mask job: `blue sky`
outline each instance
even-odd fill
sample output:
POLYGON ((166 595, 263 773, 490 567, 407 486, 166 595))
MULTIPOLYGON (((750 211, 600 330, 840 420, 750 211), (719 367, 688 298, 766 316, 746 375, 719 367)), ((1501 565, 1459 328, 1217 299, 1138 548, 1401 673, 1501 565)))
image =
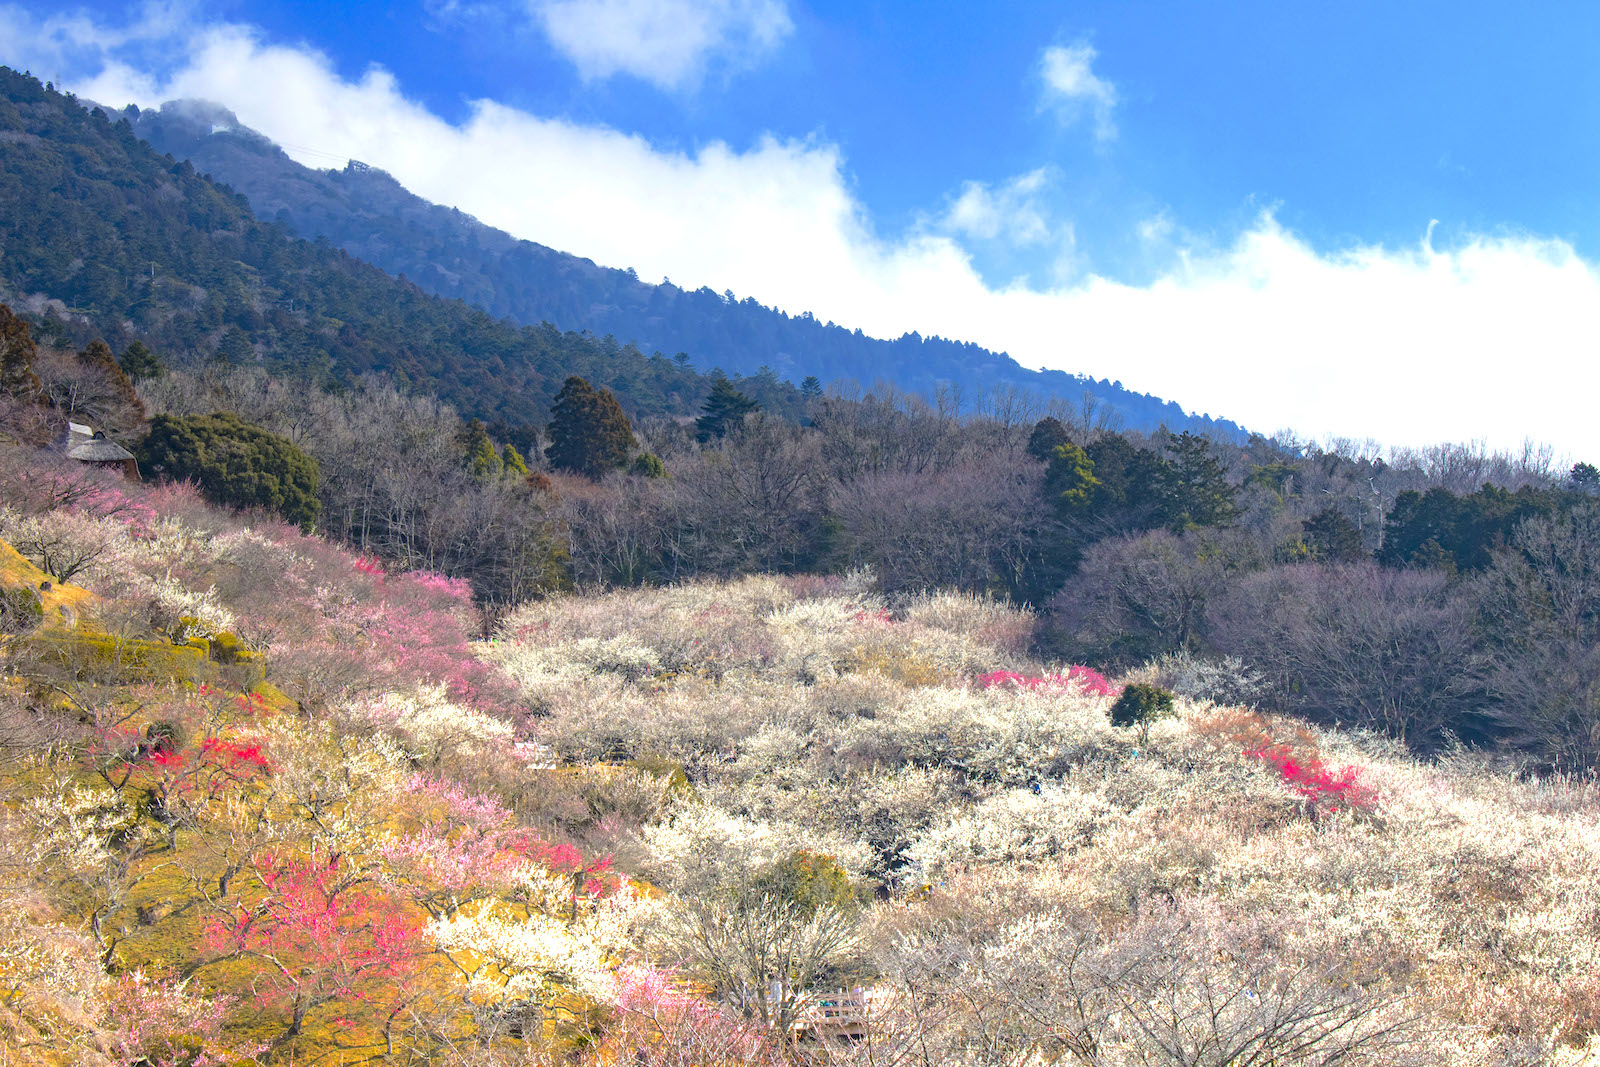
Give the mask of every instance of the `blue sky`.
POLYGON ((0 3, 0 58, 111 104, 205 95, 281 142, 331 154, 300 153, 315 166, 349 155, 382 165, 423 196, 454 204, 516 234, 683 285, 711 285, 883 335, 920 328, 1007 349, 1024 361, 1107 376, 1261 428, 1375 437, 1392 444, 1482 437, 1507 448, 1531 434, 1571 454, 1600 452, 1587 408, 1551 380, 1595 386, 1600 282, 1600 4, 1570 2, 1086 2, 1051 4, 808 3, 802 0, 423 0, 386 6, 295 3, 88 4, 65 12, 0 3))

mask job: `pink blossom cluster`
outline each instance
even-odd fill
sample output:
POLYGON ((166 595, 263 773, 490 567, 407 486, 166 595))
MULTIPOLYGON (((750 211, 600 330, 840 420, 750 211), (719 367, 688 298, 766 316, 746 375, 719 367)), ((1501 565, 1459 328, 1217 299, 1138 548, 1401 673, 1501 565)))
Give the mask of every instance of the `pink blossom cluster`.
POLYGON ((452 892, 451 902, 459 904, 465 891, 508 890, 526 864, 534 863, 558 874, 583 874, 583 891, 601 897, 615 888, 610 856, 590 863, 572 844, 551 844, 514 824, 511 812, 496 799, 467 793, 459 784, 414 774, 404 786, 410 796, 434 802, 418 829, 385 842, 377 851, 391 871, 391 881, 409 887, 416 902, 436 913, 450 910, 435 889, 452 892))
POLYGON ((230 1002, 227 998, 207 999, 191 994, 182 983, 154 979, 137 970, 122 974, 108 983, 105 1005, 116 1026, 110 1037, 120 1062, 148 1064, 152 1067, 218 1067, 259 1050, 233 1046, 222 1027, 230 1002))
POLYGON ((101 485, 96 485, 89 488, 85 495, 75 502, 71 509, 100 518, 112 518, 124 524, 134 536, 143 537, 148 535, 158 516, 157 509, 145 500, 131 498, 119 488, 101 485))
POLYGON ((880 608, 873 610, 857 610, 852 617, 853 622, 878 625, 887 625, 893 622, 890 612, 884 608, 880 608))
POLYGON ((468 630, 472 609, 470 583, 426 572, 410 572, 384 579, 381 597, 358 611, 358 625, 394 670, 412 681, 443 684, 452 699, 486 711, 504 711, 513 705, 513 685, 499 670, 471 653, 468 630))
POLYGON ((1100 672, 1085 666, 1073 665, 1065 673, 1032 677, 1009 671, 997 670, 976 678, 979 687, 985 689, 1001 686, 1013 686, 1017 688, 1030 690, 1051 689, 1075 689, 1092 696, 1110 696, 1119 692, 1121 687, 1110 682, 1100 672))
POLYGON ((1334 770, 1315 758, 1299 760, 1288 747, 1282 745, 1246 750, 1243 755, 1270 763, 1277 769, 1282 781, 1308 802, 1314 812, 1323 809, 1335 810, 1340 808, 1369 809, 1376 803, 1378 796, 1376 790, 1359 782, 1360 768, 1350 765, 1334 770))
POLYGON ((617 1013, 617 1024, 608 1038, 615 1061, 640 1064, 733 1063, 757 1065, 776 1062, 771 1046, 759 1030, 734 1018, 705 1000, 685 991, 672 973, 636 961, 622 965, 608 976, 605 996, 617 1013))
POLYGON ((415 967, 422 949, 419 917, 379 888, 356 877, 340 874, 338 854, 326 860, 267 852, 258 856, 253 867, 264 894, 252 903, 242 902, 206 922, 202 935, 203 946, 224 958, 252 959, 263 965, 253 985, 262 1003, 294 1002, 298 1008, 345 997, 367 998, 362 988, 368 980, 378 980, 380 988, 394 989, 415 967))

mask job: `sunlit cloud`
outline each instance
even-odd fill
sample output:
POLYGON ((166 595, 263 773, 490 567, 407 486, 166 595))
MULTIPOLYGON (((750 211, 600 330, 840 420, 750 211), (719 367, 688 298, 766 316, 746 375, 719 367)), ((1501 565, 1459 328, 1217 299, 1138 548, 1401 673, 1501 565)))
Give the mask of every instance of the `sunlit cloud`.
POLYGON ((1091 68, 1098 52, 1088 43, 1080 41, 1069 45, 1058 45, 1046 49, 1041 60, 1041 71, 1045 87, 1044 103, 1067 121, 1075 121, 1085 113, 1093 118, 1096 139, 1107 142, 1116 136, 1114 112, 1118 97, 1114 85, 1095 74, 1091 68))

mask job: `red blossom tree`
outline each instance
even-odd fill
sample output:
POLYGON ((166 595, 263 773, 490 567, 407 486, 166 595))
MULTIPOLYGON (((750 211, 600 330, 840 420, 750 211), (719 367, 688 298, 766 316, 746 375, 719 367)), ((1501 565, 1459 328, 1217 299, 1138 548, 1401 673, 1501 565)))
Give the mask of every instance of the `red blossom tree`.
POLYGON ((342 1001, 346 1016, 364 1006, 380 1021, 393 1018, 403 1005, 406 986, 418 969, 422 949, 419 914, 358 873, 341 871, 339 857, 301 856, 270 852, 258 856, 253 867, 258 892, 211 919, 205 926, 202 943, 212 955, 207 964, 239 960, 251 965, 250 985, 263 1006, 283 1009, 290 1019, 281 1041, 300 1035, 308 1015, 320 1008, 342 1001))
POLYGON ((1349 765, 1336 769, 1328 767, 1319 758, 1298 758, 1289 747, 1282 745, 1246 750, 1245 756, 1268 762, 1276 768, 1283 782, 1306 801, 1312 817, 1316 818, 1321 812, 1342 809, 1370 809, 1377 801, 1377 791, 1360 782, 1361 768, 1349 765))
POLYGON ((1064 673, 1035 677, 1025 676, 1016 672, 997 670, 978 677, 976 681, 979 687, 985 689, 1007 685, 1029 690, 1052 689, 1076 689, 1093 696, 1112 696, 1122 688, 1108 681, 1100 672, 1085 666, 1073 665, 1064 673))

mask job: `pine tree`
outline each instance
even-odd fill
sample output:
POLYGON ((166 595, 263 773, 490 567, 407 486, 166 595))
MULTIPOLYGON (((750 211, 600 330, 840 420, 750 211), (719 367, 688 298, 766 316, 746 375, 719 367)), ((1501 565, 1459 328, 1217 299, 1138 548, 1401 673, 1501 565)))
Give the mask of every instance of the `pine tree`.
POLYGON ((1198 527, 1223 526, 1233 521, 1239 514, 1234 487, 1227 482, 1222 464, 1212 454, 1211 443, 1204 437, 1187 432, 1168 439, 1167 450, 1170 456, 1162 472, 1162 502, 1168 527, 1178 532, 1198 527))
POLYGON ((566 380, 552 407, 552 419, 547 430, 551 442, 545 453, 552 465, 597 479, 606 472, 625 466, 632 451, 637 445, 631 426, 615 397, 607 388, 597 390, 581 377, 573 376, 566 380))
POLYGON ((1310 551, 1311 558, 1320 562, 1349 562, 1364 558, 1366 554, 1359 527, 1332 506, 1325 508, 1313 517, 1304 521, 1302 528, 1302 537, 1310 551))
POLYGON ((1064 425, 1056 417, 1048 416, 1035 423, 1026 450, 1029 455, 1043 463, 1049 463, 1053 460, 1057 446, 1070 443, 1070 437, 1064 425))
POLYGON ((129 379, 136 382, 143 379, 160 377, 164 372, 164 368, 155 355, 142 342, 135 340, 125 350, 118 360, 118 365, 129 379))
POLYGON ((800 386, 802 397, 806 402, 820 400, 823 395, 823 388, 820 379, 813 375, 804 378, 800 386))
POLYGON ((712 371, 712 389, 702 408, 703 414, 696 420, 697 438, 701 443, 725 436, 729 431, 742 423, 745 416, 759 409, 759 403, 737 390, 722 371, 712 371))
POLYGON ((26 321, 14 315, 8 306, 0 303, 0 392, 20 400, 34 402, 42 396, 42 385, 33 368, 35 347, 26 321))
POLYGON ((1085 514, 1092 503, 1100 483, 1093 473, 1095 464, 1083 449, 1069 441, 1056 446, 1050 460, 1045 479, 1045 491, 1064 518, 1085 514))

